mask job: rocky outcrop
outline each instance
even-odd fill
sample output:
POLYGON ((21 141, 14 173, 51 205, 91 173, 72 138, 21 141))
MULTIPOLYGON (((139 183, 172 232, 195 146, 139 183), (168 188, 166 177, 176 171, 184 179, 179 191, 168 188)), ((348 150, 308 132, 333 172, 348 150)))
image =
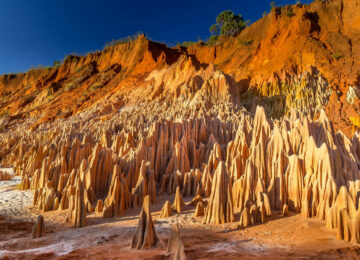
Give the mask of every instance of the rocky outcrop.
MULTIPOLYGON (((70 56, 59 67, 12 75, 0 76, 0 113, 0 160, 2 166, 14 166, 15 174, 22 177, 20 190, 34 190, 33 204, 41 211, 68 211, 67 220, 75 227, 86 226, 86 214, 94 212, 106 218, 120 217, 131 208, 142 208, 137 231, 131 244, 134 249, 155 247, 157 240, 149 208, 164 195, 174 196, 173 205, 168 200, 162 208, 160 218, 170 217, 172 210, 180 214, 184 209, 184 198, 193 198, 187 207, 195 208, 194 217, 204 216, 204 223, 221 224, 235 221, 234 212, 240 215, 239 224, 241 228, 266 222, 274 210, 285 217, 295 212, 305 218, 318 218, 325 221, 328 228, 336 230, 338 238, 346 241, 359 242, 360 152, 360 133, 352 134, 351 122, 357 122, 360 99, 358 94, 360 57, 359 5, 357 0, 333 1, 315 1, 309 5, 290 6, 293 15, 287 16, 285 8, 273 8, 269 14, 245 29, 236 37, 222 39, 214 46, 198 43, 188 47, 171 48, 148 40, 142 35, 133 41, 116 45, 82 57, 70 56)), ((176 245, 171 251, 179 257, 183 257, 183 248, 177 226, 174 230, 176 245)), ((0 170, 0 180, 9 180, 10 176, 0 170)))
POLYGON ((155 228, 152 220, 150 208, 150 199, 149 195, 146 195, 143 202, 143 206, 141 212, 139 216, 139 220, 137 230, 132 239, 130 247, 139 250, 148 249, 153 247, 157 244, 158 240, 157 236, 155 232, 155 228))
POLYGON ((30 187, 30 181, 27 175, 24 175, 22 178, 22 180, 20 186, 20 190, 28 190, 30 187))
POLYGON ((119 165, 115 165, 113 172, 109 190, 108 195, 104 201, 104 205, 98 200, 97 210, 100 210, 102 208, 103 217, 115 217, 120 215, 124 213, 127 208, 126 197, 130 197, 130 194, 125 194, 129 190, 123 187, 127 184, 125 183, 123 184, 120 179, 120 170, 118 166, 119 165))
MULTIPOLYGON (((360 146, 359 135, 356 134, 350 139, 340 132, 336 132, 323 110, 316 121, 298 111, 293 111, 289 116, 279 120, 268 120, 264 108, 258 107, 254 116, 243 112, 225 112, 218 118, 209 112, 188 120, 176 121, 160 119, 155 122, 145 131, 145 125, 139 130, 128 133, 123 129, 119 130, 112 121, 97 123, 91 127, 88 123, 79 123, 78 129, 71 128, 64 130, 45 131, 35 138, 25 137, 27 145, 22 145, 25 141, 17 143, 5 138, 7 145, 13 144, 15 151, 25 155, 16 162, 16 174, 22 175, 22 185, 27 189, 30 178, 30 189, 34 189, 34 204, 43 211, 58 210, 68 210, 75 213, 75 197, 78 183, 82 182, 84 210, 78 212, 99 212, 105 217, 122 216, 129 208, 141 206, 145 197, 149 195, 149 202, 154 203, 163 194, 175 194, 173 210, 180 213, 184 206, 183 196, 195 196, 189 205, 196 208, 195 216, 201 213, 203 197, 209 197, 204 220, 208 223, 224 223, 234 221, 233 214, 235 210, 240 213, 240 226, 244 227, 258 223, 264 223, 274 210, 282 210, 285 217, 290 210, 300 213, 305 218, 316 217, 326 221, 330 210, 334 205, 341 186, 345 187, 357 208, 359 184, 360 146)), ((164 206, 164 216, 168 215, 169 205, 164 206)), ((234 109, 226 105, 219 110, 234 109)), ((356 219, 349 212, 349 219, 356 219)), ((332 228, 342 226, 333 224, 332 228)))
POLYGON ((251 223, 250 218, 250 214, 249 210, 247 206, 245 206, 242 211, 241 213, 240 220, 240 224, 239 222, 240 227, 246 228, 246 227, 250 226, 251 223))
POLYGON ((161 218, 166 218, 170 217, 172 213, 172 209, 171 204, 169 200, 167 200, 161 210, 160 217, 161 218))
MULTIPOLYGON (((225 223, 234 221, 234 211, 240 212, 240 225, 245 227, 257 223, 264 223, 274 210, 283 211, 283 216, 292 211, 299 213, 305 218, 316 217, 326 221, 339 195, 340 187, 344 186, 358 209, 360 141, 358 133, 349 138, 341 132, 336 132, 334 126, 320 107, 326 102, 328 82, 315 71, 295 80, 292 74, 277 80, 276 74, 266 88, 263 82, 258 86, 265 98, 270 95, 290 95, 288 103, 297 108, 317 105, 314 118, 311 111, 289 111, 285 117, 274 120, 267 116, 268 108, 254 107, 255 113, 247 113, 238 101, 242 96, 240 91, 246 91, 234 77, 218 70, 218 66, 202 64, 192 56, 174 49, 172 54, 165 52, 160 58, 156 71, 145 71, 122 86, 121 79, 109 97, 73 116, 29 128, 38 118, 26 119, 20 124, 14 119, 13 124, 18 126, 0 134, 0 157, 3 165, 14 165, 17 175, 22 177, 21 189, 34 189, 34 204, 42 211, 69 210, 69 222, 81 227, 85 215, 95 211, 105 217, 120 217, 130 208, 141 207, 148 195, 150 204, 157 203, 159 196, 166 194, 174 196, 173 211, 182 212, 184 205, 183 197, 194 197, 189 206, 196 207, 196 214, 200 215, 205 205, 205 223, 225 223), (287 87, 276 88, 281 82, 288 79, 287 87), (170 61, 166 59, 175 53, 176 59, 170 61), (298 103, 293 99, 301 95, 298 103), (291 88, 296 82, 297 88, 291 88), (83 188, 78 189, 81 182, 83 188)), ((90 78, 108 66, 88 63, 82 60, 85 67, 83 73, 92 85, 98 77, 90 78)), ((342 212, 343 224, 332 224, 332 228, 346 229, 343 223, 352 223, 356 217, 350 211, 348 217, 342 212)), ((164 207, 164 216, 169 216, 169 202, 164 207)), ((343 231, 340 237, 346 237, 343 231)), ((143 39, 136 44, 142 44, 143 39)))
POLYGON ((97 202, 95 209, 95 213, 96 212, 98 213, 103 212, 103 202, 100 198, 97 202))
POLYGON ((340 240, 344 240, 350 242, 360 243, 360 209, 356 210, 356 205, 352 198, 348 192, 345 186, 341 186, 339 193, 333 206, 327 210, 326 219, 326 226, 331 229, 336 229, 337 233, 337 238, 340 240))
POLYGON ((172 259, 181 260, 187 260, 184 248, 184 245, 181 239, 180 232, 180 230, 178 224, 174 224, 176 225, 173 225, 168 242, 167 247, 167 253, 170 253, 172 257, 172 259))
POLYGON ((230 185, 229 176, 226 170, 225 164, 224 162, 220 162, 216 169, 213 181, 211 194, 205 215, 205 223, 223 224, 224 223, 231 222, 234 220, 233 209, 233 203, 231 189, 230 185))
POLYGON ((84 189, 83 185, 81 181, 77 181, 76 189, 75 194, 70 197, 68 213, 67 220, 73 227, 78 228, 86 226, 86 212, 84 198, 84 189))
POLYGON ((42 215, 39 215, 37 219, 37 221, 33 227, 32 232, 32 237, 33 239, 45 236, 45 224, 44 219, 42 215))
POLYGON ((181 213, 182 210, 185 204, 181 195, 180 189, 179 185, 176 189, 175 197, 172 207, 173 211, 178 212, 176 213, 181 213))
POLYGON ((289 205, 285 204, 284 203, 282 211, 282 215, 286 217, 287 216, 289 215, 289 211, 288 206, 289 205))
POLYGON ((12 179, 12 175, 6 172, 0 171, 0 181, 8 181, 12 179))
POLYGON ((194 214, 195 217, 204 216, 205 212, 204 207, 204 203, 201 201, 199 201, 196 206, 196 208, 194 214))

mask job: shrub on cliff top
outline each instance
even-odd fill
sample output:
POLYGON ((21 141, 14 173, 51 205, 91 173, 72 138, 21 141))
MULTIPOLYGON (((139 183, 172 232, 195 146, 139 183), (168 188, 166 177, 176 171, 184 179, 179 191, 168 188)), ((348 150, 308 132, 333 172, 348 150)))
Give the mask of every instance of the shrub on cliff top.
POLYGON ((236 35, 242 31, 247 25, 247 23, 243 18, 241 14, 235 14, 230 10, 226 10, 219 14, 216 19, 216 24, 212 25, 210 28, 210 32, 215 35, 218 35, 227 37, 236 35))
POLYGON ((53 67, 55 67, 56 68, 61 66, 61 61, 55 60, 53 63, 53 67))
POLYGON ((211 35, 207 41, 206 43, 207 45, 211 45, 211 46, 216 44, 218 42, 219 36, 217 35, 211 35))
POLYGON ((131 42, 137 39, 140 35, 144 35, 144 33, 142 32, 138 32, 134 34, 126 37, 115 40, 113 38, 112 41, 105 44, 104 49, 108 48, 109 47, 115 46, 117 45, 126 43, 131 42))
POLYGON ((177 45, 179 45, 183 47, 188 47, 197 43, 193 41, 185 41, 182 43, 177 45))

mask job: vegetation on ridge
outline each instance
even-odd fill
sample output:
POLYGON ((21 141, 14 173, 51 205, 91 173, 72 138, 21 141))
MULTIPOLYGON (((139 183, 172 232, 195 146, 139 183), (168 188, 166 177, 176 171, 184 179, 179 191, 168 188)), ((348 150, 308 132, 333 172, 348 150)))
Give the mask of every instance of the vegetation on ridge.
POLYGON ((247 26, 248 22, 249 21, 244 21, 244 20, 241 14, 234 14, 231 10, 227 10, 222 12, 216 17, 216 24, 215 24, 210 27, 210 31, 213 35, 209 37, 208 44, 215 44, 219 38, 220 36, 227 37, 234 36, 238 34, 247 26))
POLYGON ((115 40, 116 39, 112 39, 112 41, 106 43, 105 42, 104 49, 121 44, 127 43, 136 40, 140 35, 144 35, 144 33, 142 32, 137 32, 137 33, 115 40))

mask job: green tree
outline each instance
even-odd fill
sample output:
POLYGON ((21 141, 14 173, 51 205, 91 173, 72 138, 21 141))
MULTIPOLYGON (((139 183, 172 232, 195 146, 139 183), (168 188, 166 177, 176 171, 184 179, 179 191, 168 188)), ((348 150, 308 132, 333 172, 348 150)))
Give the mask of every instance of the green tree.
POLYGON ((235 14, 231 11, 230 10, 226 10, 219 14, 216 19, 216 24, 212 25, 210 28, 210 32, 215 35, 219 35, 229 37, 229 36, 233 36, 239 33, 247 26, 247 22, 245 21, 244 20, 241 14, 235 14))
POLYGON ((53 67, 57 67, 61 66, 61 62, 57 60, 56 59, 53 63, 53 67))

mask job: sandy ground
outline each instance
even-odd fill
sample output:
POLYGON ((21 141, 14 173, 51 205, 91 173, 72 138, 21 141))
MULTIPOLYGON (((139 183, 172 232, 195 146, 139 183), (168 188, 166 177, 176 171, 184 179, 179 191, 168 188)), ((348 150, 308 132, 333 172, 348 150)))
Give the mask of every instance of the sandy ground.
MULTIPOLYGON (((42 213, 46 223, 46 236, 38 239, 31 239, 31 233, 32 227, 39 212, 32 206, 32 191, 21 191, 17 189, 20 179, 15 177, 12 181, 0 182, 0 259, 135 259, 170 259, 166 252, 166 244, 173 224, 178 223, 181 229, 181 236, 185 246, 185 251, 189 259, 318 259, 360 259, 360 249, 357 245, 336 240, 335 232, 327 230, 323 221, 312 219, 305 220, 294 214, 285 218, 274 212, 272 217, 267 219, 265 224, 253 226, 245 229, 238 228, 237 222, 221 225, 203 225, 203 217, 197 218, 193 217, 194 208, 188 205, 182 214, 176 214, 166 219, 159 219, 160 209, 166 200, 173 201, 173 196, 161 196, 152 208, 156 231, 160 241, 155 249, 140 251, 130 249, 130 240, 136 229, 140 209, 129 209, 125 215, 118 218, 104 219, 98 214, 89 214, 87 220, 88 226, 79 229, 75 229, 65 224, 66 211, 55 211, 42 213)), ((192 198, 186 198, 184 202, 190 202, 192 198)))
MULTIPOLYGON (((30 219, 33 217, 29 215, 28 207, 32 204, 33 196, 33 192, 29 190, 25 191, 19 191, 18 186, 21 182, 21 176, 14 176, 12 180, 8 181, 0 181, 0 215, 4 216, 8 216, 13 218, 26 219, 30 219)), ((9 168, 0 168, 1 171, 9 172, 10 174, 14 175, 13 169, 9 168)))

